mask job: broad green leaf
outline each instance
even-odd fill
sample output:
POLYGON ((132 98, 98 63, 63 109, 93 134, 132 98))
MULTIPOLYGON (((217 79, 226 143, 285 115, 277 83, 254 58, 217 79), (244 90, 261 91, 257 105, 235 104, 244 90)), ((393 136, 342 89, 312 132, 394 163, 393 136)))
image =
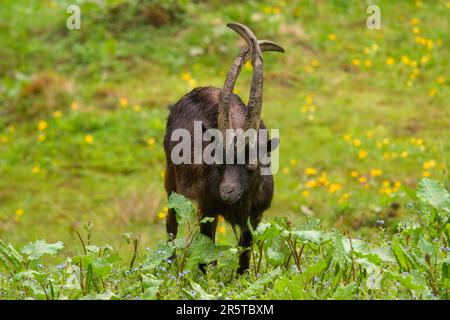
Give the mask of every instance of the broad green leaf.
POLYGON ((191 280, 190 283, 192 287, 199 295, 201 300, 214 300, 216 299, 213 295, 209 294, 198 284, 191 280))
POLYGON ((151 252, 145 259, 143 263, 143 266, 144 270, 149 270, 153 269, 157 267, 166 259, 170 258, 173 254, 174 250, 174 245, 170 242, 166 244, 160 244, 153 250, 151 252))
POLYGON ((172 193, 169 197, 168 202, 168 207, 175 210, 177 222, 181 224, 186 223, 192 223, 196 220, 195 208, 193 204, 186 198, 182 195, 176 193, 172 193))
POLYGON ((418 185, 417 195, 420 200, 429 205, 440 211, 447 212, 445 213, 450 213, 450 195, 443 185, 436 181, 426 178, 422 178, 418 185))
POLYGON ((191 264, 208 263, 213 261, 217 259, 219 255, 219 251, 213 242, 209 237, 202 234, 198 234, 193 241, 189 249, 190 254, 189 259, 189 263, 191 264))
POLYGON ((293 232, 292 230, 292 235, 300 240, 300 241, 305 242, 309 242, 320 245, 323 239, 324 239, 324 235, 323 232, 315 230, 294 230, 293 232))
POLYGON ((353 282, 343 287, 338 288, 333 294, 331 298, 331 299, 336 300, 350 300, 354 299, 354 292, 356 288, 356 283, 353 282))
POLYGON ((63 242, 59 241, 55 243, 51 244, 46 243, 46 241, 42 240, 38 240, 36 241, 28 244, 22 248, 21 252, 27 255, 29 260, 35 260, 46 254, 53 255, 57 254, 59 250, 61 250, 64 246, 63 242))
POLYGON ((332 243, 333 253, 333 259, 339 264, 342 269, 345 269, 346 265, 346 264, 350 262, 350 259, 344 247, 344 240, 345 238, 340 234, 336 232, 335 231, 332 235, 332 239, 333 239, 332 243))
POLYGON ((149 274, 150 275, 142 275, 142 284, 145 289, 144 293, 143 294, 144 299, 150 300, 154 300, 161 284, 163 283, 163 280, 161 280, 157 278, 153 275, 149 274))

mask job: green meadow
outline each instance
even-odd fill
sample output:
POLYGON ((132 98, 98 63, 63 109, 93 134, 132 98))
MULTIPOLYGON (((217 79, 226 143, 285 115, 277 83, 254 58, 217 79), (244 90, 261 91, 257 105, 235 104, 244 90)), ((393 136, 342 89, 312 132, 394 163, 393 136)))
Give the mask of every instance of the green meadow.
MULTIPOLYGON (((0 251, 6 262, 1 279, 0 298, 197 298, 327 298, 448 299, 448 240, 450 137, 449 21, 450 1, 374 1, 381 9, 381 29, 367 29, 366 1, 191 1, 129 0, 77 1, 81 9, 81 30, 69 30, 66 26, 68 0, 3 0, 0 6, 0 239, 16 248, 0 251), (217 241, 227 260, 204 276, 198 275, 193 263, 203 260, 194 253, 210 245, 200 241, 196 248, 176 247, 193 262, 176 266, 173 279, 166 279, 159 268, 163 260, 153 259, 155 247, 165 244, 165 218, 169 204, 164 189, 165 156, 162 143, 169 106, 195 87, 212 85, 221 88, 230 65, 244 43, 225 23, 233 21, 249 25, 258 38, 275 41, 285 48, 285 54, 264 52, 264 93, 262 117, 267 127, 280 130, 279 170, 275 176, 275 192, 272 205, 263 218, 270 236, 261 238, 260 247, 255 244, 251 273, 238 280, 228 267, 237 263, 236 239, 231 227, 220 220, 217 241), (359 288, 370 275, 368 262, 355 262, 353 254, 362 259, 379 254, 371 263, 382 269, 388 263, 391 273, 380 287, 359 288), (52 295, 48 286, 64 284, 70 276, 51 267, 68 258, 79 270, 71 288, 52 295), (99 245, 110 244, 115 252, 107 257, 108 270, 99 270, 88 257, 110 250, 84 247, 91 242, 99 245), (408 253, 410 240, 424 253, 431 252, 436 264, 431 272, 426 257, 416 263, 414 257, 422 253, 408 253), (335 262, 338 267, 327 286, 315 285, 335 262), (417 222, 424 229, 404 226, 418 211, 430 216, 417 222), (36 273, 48 275, 37 279, 40 285, 27 287, 23 279, 36 273), (313 265, 310 275, 298 279, 287 274, 313 265), (303 266, 294 240, 307 245, 303 266), (135 278, 124 273, 134 256, 135 278), (42 239, 49 244, 65 243, 51 247, 37 246, 35 241, 42 239), (378 290, 396 283, 405 290, 378 290), (80 269, 93 263, 87 279, 80 269), (188 281, 176 276, 191 269, 188 281), (179 291, 171 292, 171 280, 180 285, 179 291), (341 248, 329 247, 335 240, 345 243, 341 248), (362 243, 353 249, 351 238, 362 243), (314 259, 321 253, 326 264, 314 259), (229 278, 219 280, 221 269, 229 278), (272 256, 278 249, 287 256, 272 256), (141 278, 142 292, 134 285, 141 278), (398 245, 389 253, 391 240, 398 245), (377 254, 367 253, 378 245, 377 254), (279 230, 293 233, 291 238, 279 230), (300 230, 289 231, 292 224, 300 230)), ((252 72, 250 63, 242 69, 235 92, 247 101, 252 72)), ((193 230, 184 230, 185 238, 194 237, 193 230)), ((204 249, 214 255, 218 247, 204 249)))

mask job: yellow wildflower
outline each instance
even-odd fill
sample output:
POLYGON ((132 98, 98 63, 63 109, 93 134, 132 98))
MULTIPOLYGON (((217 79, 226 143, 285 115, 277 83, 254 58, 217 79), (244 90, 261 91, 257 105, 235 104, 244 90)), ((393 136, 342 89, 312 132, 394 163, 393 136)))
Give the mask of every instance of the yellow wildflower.
POLYGON ((382 172, 382 170, 378 169, 372 169, 371 171, 370 169, 370 174, 372 177, 376 177, 381 176, 382 172))
POLYGON ((21 208, 20 208, 16 210, 15 215, 15 221, 18 222, 23 215, 24 214, 24 210, 21 208))
POLYGON ((365 66, 367 67, 371 67, 372 65, 372 61, 370 59, 366 59, 364 62, 365 66))
POLYGON ((309 188, 313 188, 317 186, 317 182, 314 180, 309 180, 311 181, 307 181, 305 184, 306 187, 309 188))
POLYGON ((407 151, 402 151, 400 155, 402 158, 407 158, 409 154, 407 151))
POLYGON ((423 66, 424 65, 429 61, 430 57, 429 55, 425 55, 420 58, 420 62, 423 66))
POLYGON ((9 142, 9 138, 6 136, 0 136, 0 140, 2 143, 3 144, 7 144, 9 142))
POLYGON ((47 128, 47 124, 46 121, 40 120, 42 121, 39 121, 38 125, 38 129, 39 131, 43 131, 47 128))
POLYGON ((310 193, 308 190, 304 190, 303 192, 302 190, 302 196, 306 198, 309 197, 310 193))
POLYGON ((137 112, 137 113, 141 111, 141 106, 139 105, 135 105, 134 107, 134 111, 137 112))
POLYGON ((42 142, 45 141, 46 137, 46 135, 45 134, 42 134, 38 135, 38 141, 42 142))
POLYGON ((338 202, 341 204, 347 201, 350 197, 351 196, 347 193, 346 193, 344 194, 340 197, 340 198, 338 202))
POLYGON ((331 41, 335 41, 337 38, 335 34, 334 33, 330 33, 328 36, 328 39, 331 41))
POLYGON ((187 81, 191 79, 192 79, 192 77, 190 73, 189 72, 185 72, 180 74, 181 79, 187 81))
POLYGON ((149 146, 153 146, 156 142, 157 141, 153 138, 149 138, 147 141, 147 143, 149 146))
POLYGON ((422 174, 423 177, 429 177, 430 176, 430 172, 428 171, 423 171, 422 174))
POLYGON ((350 176, 354 178, 358 177, 359 174, 358 173, 356 170, 352 170, 350 173, 350 176))
POLYGON ((94 141, 94 139, 92 135, 86 135, 84 139, 87 144, 92 144, 94 141))
POLYGON ((71 109, 73 110, 77 110, 79 108, 79 104, 75 101, 73 101, 70 106, 71 109))
POLYGON ((62 114, 62 112, 58 110, 54 112, 53 115, 55 118, 60 118, 62 114))
POLYGON ((361 141, 358 139, 354 139, 353 141, 353 145, 357 147, 361 146, 361 141))
POLYGON ((406 65, 409 65, 410 61, 409 57, 407 56, 402 56, 401 58, 401 62, 406 65))
POLYGON ((36 165, 36 167, 35 165, 32 169, 32 173, 34 174, 38 174, 40 171, 40 167, 36 165))
POLYGON ((439 76, 436 80, 437 83, 442 85, 443 84, 445 83, 445 77, 443 76, 439 76))
POLYGON ((328 189, 330 193, 334 193, 340 190, 343 187, 339 184, 337 183, 334 183, 330 184, 330 185, 328 189))
POLYGON ((358 182, 362 184, 366 183, 367 182, 367 178, 365 176, 361 176, 358 178, 358 182))
POLYGON ((353 65, 358 66, 360 65, 360 60, 358 59, 353 59, 352 62, 353 65))
POLYGON ((291 167, 292 166, 296 166, 297 164, 297 160, 295 159, 291 159, 290 162, 291 167))
POLYGON ((250 71, 252 70, 252 65, 249 59, 244 65, 244 69, 250 71))
POLYGON ((123 108, 127 107, 129 105, 129 101, 125 98, 120 98, 119 101, 119 105, 123 108))
POLYGON ((360 150, 358 153, 358 158, 360 159, 364 159, 366 158, 368 154, 367 151, 364 150, 360 150))
POLYGON ((351 138, 350 134, 345 134, 343 137, 344 140, 346 141, 350 141, 351 139, 351 138))
POLYGON ((436 166, 436 161, 432 159, 433 160, 431 160, 424 162, 423 167, 424 169, 428 169, 433 168, 436 166))
POLYGON ((388 59, 387 57, 386 64, 390 66, 394 64, 395 62, 395 60, 393 58, 389 57, 388 59))
POLYGON ((416 24, 417 26, 420 22, 420 20, 418 18, 414 18, 410 20, 410 23, 415 26, 416 24))
POLYGON ((163 212, 159 212, 158 214, 158 218, 161 219, 161 220, 166 218, 167 214, 168 213, 163 212))
POLYGON ((310 176, 315 175, 317 174, 317 170, 315 168, 309 167, 307 168, 305 168, 304 171, 306 175, 310 176))

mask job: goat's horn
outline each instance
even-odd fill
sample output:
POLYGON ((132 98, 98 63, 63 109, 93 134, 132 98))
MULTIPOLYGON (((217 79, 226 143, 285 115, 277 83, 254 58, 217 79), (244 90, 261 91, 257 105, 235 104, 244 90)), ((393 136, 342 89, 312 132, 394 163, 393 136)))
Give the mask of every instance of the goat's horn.
MULTIPOLYGON (((230 127, 229 122, 229 101, 235 85, 238 76, 240 72, 242 67, 246 62, 249 56, 250 50, 251 49, 247 48, 242 50, 236 58, 231 66, 222 90, 221 89, 220 96, 219 110, 218 127, 219 131, 221 131, 224 138, 226 133, 226 129, 230 127)), ((267 40, 262 40, 258 42, 261 51, 269 51, 284 52, 283 48, 277 44, 271 41, 267 40)))
POLYGON ((247 103, 248 110, 245 122, 244 131, 251 128, 257 131, 259 127, 260 118, 262 107, 263 79, 263 62, 261 50, 255 35, 253 33, 248 27, 238 23, 230 23, 226 25, 234 30, 242 37, 243 37, 249 47, 251 56, 251 60, 253 68, 253 73, 248 104, 247 103))

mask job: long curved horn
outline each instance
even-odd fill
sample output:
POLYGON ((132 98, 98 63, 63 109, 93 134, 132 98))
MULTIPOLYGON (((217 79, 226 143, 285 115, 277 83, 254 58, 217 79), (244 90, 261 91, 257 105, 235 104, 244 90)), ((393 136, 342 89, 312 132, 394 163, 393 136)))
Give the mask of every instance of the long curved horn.
POLYGON ((237 23, 228 23, 227 26, 237 32, 242 37, 243 37, 249 47, 251 56, 251 60, 253 68, 253 73, 248 104, 247 103, 248 110, 244 127, 244 131, 251 128, 257 131, 259 127, 260 118, 262 107, 263 79, 263 62, 261 50, 256 37, 250 29, 244 25, 237 23))
MULTIPOLYGON (((224 84, 223 88, 220 93, 219 105, 218 128, 222 133, 225 138, 226 129, 230 127, 229 120, 229 101, 235 85, 238 76, 240 72, 243 65, 245 64, 249 57, 250 51, 250 47, 242 50, 236 58, 231 66, 224 84)), ((284 49, 279 45, 271 41, 267 40, 258 41, 258 43, 261 51, 269 51, 284 52, 284 49)))

